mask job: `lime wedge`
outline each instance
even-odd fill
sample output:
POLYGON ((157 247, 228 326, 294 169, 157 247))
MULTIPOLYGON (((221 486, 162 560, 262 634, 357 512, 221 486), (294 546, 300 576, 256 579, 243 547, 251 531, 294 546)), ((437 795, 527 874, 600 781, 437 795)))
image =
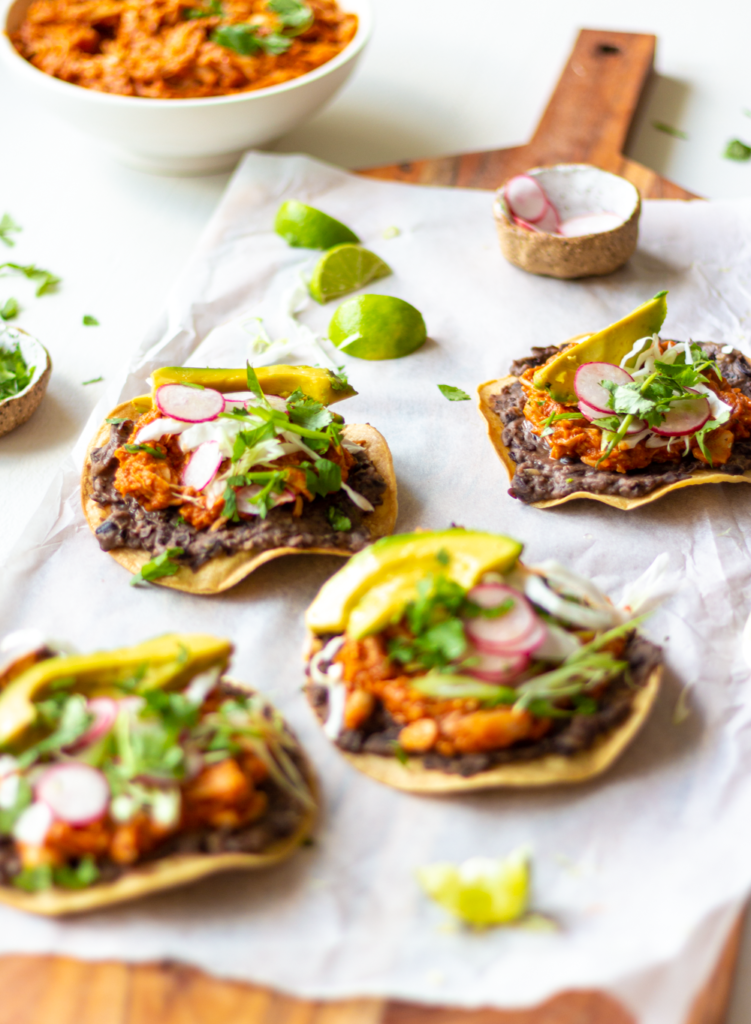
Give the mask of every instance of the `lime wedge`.
POLYGON ((344 243, 356 243, 360 240, 348 227, 324 212, 295 200, 290 200, 283 203, 277 212, 274 225, 274 230, 292 246, 315 249, 328 249, 344 243))
POLYGON ((426 339, 427 333, 424 319, 417 309, 402 299, 384 295, 364 295, 348 299, 337 308, 329 325, 329 338, 343 353, 367 360, 379 360, 397 358, 408 355, 420 347, 426 339))
POLYGON ((333 247, 320 258, 314 269, 309 286, 310 295, 320 304, 362 288, 371 281, 387 276, 392 273, 391 269, 380 257, 359 245, 348 243, 333 247))

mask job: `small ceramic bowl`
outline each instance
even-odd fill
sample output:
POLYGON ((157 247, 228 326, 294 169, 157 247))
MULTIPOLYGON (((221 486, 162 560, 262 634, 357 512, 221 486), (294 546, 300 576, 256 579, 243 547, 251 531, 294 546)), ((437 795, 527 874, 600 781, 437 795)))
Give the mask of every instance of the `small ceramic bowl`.
POLYGON ((34 372, 30 382, 25 389, 16 395, 0 401, 0 436, 4 435, 27 421, 37 409, 46 391, 52 369, 52 364, 48 351, 41 343, 21 329, 0 325, 0 346, 6 348, 13 347, 17 341, 27 366, 34 366, 34 372))
POLYGON ((515 265, 531 273, 567 279, 609 274, 623 265, 635 251, 641 207, 640 195, 636 187, 623 178, 590 165, 582 164, 561 164, 549 167, 535 168, 525 173, 536 179, 559 214, 561 221, 593 214, 612 213, 618 216, 620 223, 609 230, 569 237, 526 229, 513 223, 501 189, 496 194, 493 207, 501 249, 505 258, 515 265))
POLYGON ((208 174, 232 168, 247 149, 264 145, 306 120, 330 99, 350 76, 369 38, 372 24, 370 0, 342 0, 342 8, 359 16, 358 30, 350 43, 330 61, 308 73, 277 86, 225 96, 190 99, 159 99, 109 94, 67 83, 40 71, 17 52, 6 35, 18 29, 32 0, 0 0, 0 59, 15 79, 16 87, 35 98, 38 103, 103 146, 124 163, 146 171, 168 174, 208 174))

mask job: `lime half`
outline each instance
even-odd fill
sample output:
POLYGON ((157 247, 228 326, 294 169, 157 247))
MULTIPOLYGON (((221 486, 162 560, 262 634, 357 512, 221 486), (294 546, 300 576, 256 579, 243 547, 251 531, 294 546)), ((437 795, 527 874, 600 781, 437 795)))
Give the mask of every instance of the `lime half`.
POLYGON ((277 212, 274 225, 274 230, 292 246, 315 249, 329 249, 344 243, 356 243, 360 240, 348 227, 326 213, 295 200, 290 200, 283 203, 277 212))
POLYGON ((343 353, 367 360, 379 360, 397 358, 408 355, 420 347, 426 339, 427 333, 424 319, 418 310, 404 300, 390 296, 373 294, 349 298, 336 309, 329 326, 329 338, 343 353))
POLYGON ((359 245, 347 243, 333 247, 320 258, 314 269, 309 286, 310 295, 320 304, 357 290, 374 280, 387 276, 392 273, 391 269, 380 257, 359 245))

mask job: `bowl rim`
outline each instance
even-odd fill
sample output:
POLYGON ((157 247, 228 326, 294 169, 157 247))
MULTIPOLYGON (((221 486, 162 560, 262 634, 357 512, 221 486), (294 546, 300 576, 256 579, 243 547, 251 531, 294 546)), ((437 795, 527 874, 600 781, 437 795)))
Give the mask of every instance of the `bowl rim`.
POLYGON ((335 57, 311 71, 283 83, 255 90, 210 97, 178 98, 160 98, 137 96, 128 96, 91 89, 64 81, 39 69, 17 51, 8 34, 7 23, 14 0, 0 0, 0 51, 9 60, 19 62, 12 66, 24 73, 30 72, 41 77, 34 79, 41 84, 41 78, 52 84, 50 88, 60 88, 70 96, 86 96, 90 102, 134 109, 173 109, 177 107, 184 110, 192 108, 205 109, 213 106, 243 103, 256 98, 264 98, 292 91, 325 76, 358 56, 370 38, 373 24, 373 12, 370 0, 336 0, 343 9, 351 5, 360 9, 344 12, 357 14, 358 26, 354 37, 335 57))

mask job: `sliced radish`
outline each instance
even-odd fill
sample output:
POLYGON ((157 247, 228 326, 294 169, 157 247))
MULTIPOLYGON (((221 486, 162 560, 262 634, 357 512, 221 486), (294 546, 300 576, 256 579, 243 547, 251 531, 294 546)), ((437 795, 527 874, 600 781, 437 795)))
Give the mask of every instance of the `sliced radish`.
POLYGON ((512 220, 515 225, 521 227, 525 229, 533 232, 537 231, 536 226, 512 214, 512 220))
POLYGON ((220 444, 216 441, 208 441, 199 445, 182 471, 181 480, 183 486, 193 488, 197 491, 201 491, 213 481, 223 460, 220 444))
MULTIPOLYGON (((581 400, 578 404, 579 411, 589 420, 597 424, 597 421, 603 417, 603 412, 596 409, 581 400)), ((646 421, 639 419, 634 419, 625 433, 628 435, 636 434, 645 430, 647 426, 646 421)), ((609 415, 617 415, 610 412, 609 415)))
POLYGON ((476 649, 469 652, 471 657, 479 659, 476 665, 466 670, 468 674, 487 682, 500 684, 509 682, 519 676, 529 663, 529 657, 525 654, 512 654, 508 655, 490 654, 476 649))
POLYGON ((140 444, 152 441, 158 441, 162 436, 179 434, 190 427, 190 423, 171 418, 160 417, 140 429, 135 438, 135 443, 140 444))
POLYGON ((101 697, 87 701, 86 711, 93 716, 94 720, 85 733, 81 735, 69 749, 81 749, 94 743, 107 734, 115 724, 119 710, 118 703, 113 698, 101 697))
POLYGON ((705 396, 698 396, 694 398, 680 399, 671 403, 670 409, 661 425, 653 428, 654 433, 660 436, 667 437, 685 436, 695 433, 710 419, 711 413, 709 402, 705 396))
POLYGON ((158 408, 165 416, 190 423, 201 423, 215 418, 225 409, 225 400, 220 392, 209 388, 198 389, 179 384, 164 384, 156 390, 155 397, 158 408))
POLYGON ((598 233, 609 231, 623 224, 623 219, 616 214, 609 212, 602 212, 583 215, 570 218, 560 224, 559 233, 566 237, 573 237, 598 233))
MULTIPOLYGON (((262 486, 256 484, 243 487, 236 490, 237 510, 241 516, 253 516, 261 514, 259 505, 254 503, 250 500, 258 495, 262 491, 262 486)), ((272 506, 274 507, 281 504, 296 501, 296 495, 287 489, 278 494, 272 496, 272 506)))
POLYGON ((610 398, 610 392, 602 386, 601 381, 608 381, 620 385, 633 382, 633 378, 629 372, 614 364, 605 362, 589 362, 583 364, 577 369, 574 380, 574 389, 579 400, 601 413, 612 415, 612 411, 607 404, 610 398))
POLYGON ((72 762, 53 766, 42 775, 36 786, 36 795, 38 800, 47 805, 55 817, 72 825, 82 826, 102 818, 106 813, 110 797, 109 786, 103 774, 90 766, 82 763, 72 762))
POLYGON ((531 606, 524 596, 512 588, 501 584, 487 583, 474 587, 468 594, 469 599, 483 608, 489 609, 498 607, 508 600, 513 601, 513 607, 496 618, 474 617, 465 621, 465 628, 468 636, 481 651, 491 654, 527 653, 544 640, 544 630, 538 631, 540 622, 531 606))
POLYGON ((543 217, 548 206, 548 197, 538 182, 531 175, 522 174, 514 177, 508 181, 504 189, 504 193, 506 201, 512 214, 530 223, 534 223, 543 217))
POLYGON ((559 220, 557 212, 553 205, 550 202, 543 215, 540 220, 535 222, 534 226, 537 231, 553 234, 559 233, 559 220))

